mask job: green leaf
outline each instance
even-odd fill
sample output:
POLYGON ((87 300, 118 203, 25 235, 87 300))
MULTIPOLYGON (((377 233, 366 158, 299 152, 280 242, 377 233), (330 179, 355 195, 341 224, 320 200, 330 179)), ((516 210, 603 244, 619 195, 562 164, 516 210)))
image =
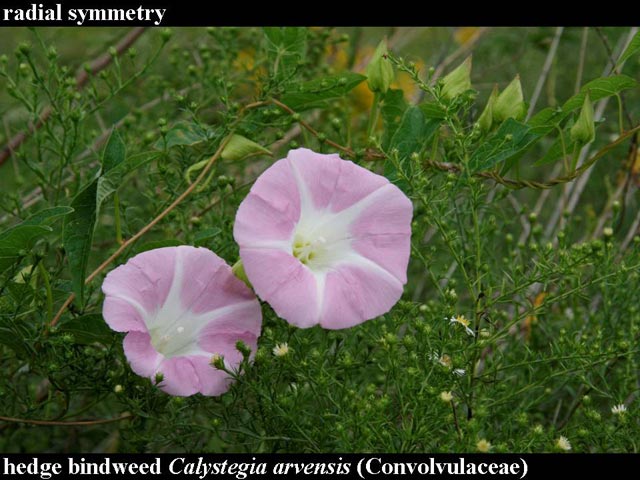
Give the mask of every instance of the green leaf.
POLYGON ((105 173, 116 167, 126 159, 126 148, 121 136, 118 131, 114 129, 111 134, 103 152, 102 161, 102 172, 105 173))
POLYGON ((222 233, 221 229, 217 227, 207 229, 203 230, 197 233, 194 238, 194 243, 199 246, 206 242, 206 241, 216 237, 222 233))
POLYGON ((118 189, 122 184, 126 175, 131 173, 157 156, 156 152, 147 152, 123 159, 124 150, 119 135, 114 138, 115 131, 106 147, 103 159, 103 174, 92 182, 76 195, 71 204, 73 211, 66 219, 63 237, 64 246, 69 259, 73 290, 80 305, 84 305, 84 283, 94 232, 101 207, 106 198, 118 189))
POLYGON ((587 92, 592 102, 617 94, 624 90, 638 87, 638 82, 632 78, 625 75, 614 76, 598 78, 584 85, 579 93, 570 98, 562 107, 563 112, 568 113, 582 107, 584 103, 587 92))
POLYGON ((424 102, 419 105, 419 109, 420 108, 424 114, 426 118, 431 119, 441 119, 441 120, 445 118, 446 114, 445 110, 440 106, 434 103, 424 102))
POLYGON ((74 342, 78 344, 91 344, 96 342, 105 344, 109 343, 113 340, 114 332, 109 328, 100 314, 86 314, 72 319, 60 325, 59 330, 60 334, 72 334, 74 338, 74 342))
POLYGON ((617 63, 617 65, 621 65, 623 63, 629 58, 640 51, 640 31, 635 34, 635 35, 620 58, 617 63))
POLYGON ((560 123, 567 115, 560 109, 548 107, 531 117, 527 123, 533 133, 536 133, 542 136, 547 134, 557 127, 555 126, 560 123))
POLYGON ((404 91, 397 89, 391 89, 384 95, 381 107, 381 114, 383 119, 384 131, 382 139, 382 145, 383 149, 387 150, 391 139, 397 130, 403 117, 408 105, 404 97, 404 91))
POLYGON ((34 354, 30 342, 26 341, 11 328, 8 327, 0 326, 0 344, 4 345, 12 350, 21 358, 27 358, 34 354))
POLYGON ((74 210, 65 219, 63 239, 65 249, 69 259, 69 264, 72 280, 73 290, 80 305, 84 305, 84 283, 97 217, 97 203, 96 203, 98 179, 95 179, 75 196, 71 204, 74 210))
POLYGON ((43 225, 26 225, 20 224, 7 230, 0 235, 0 273, 1 273, 18 261, 22 256, 26 255, 36 242, 39 239, 52 231, 51 227, 43 225))
POLYGON ((154 152, 145 152, 127 158, 109 170, 105 172, 99 177, 96 194, 96 208, 98 213, 104 200, 119 188, 123 184, 125 177, 144 165, 148 163, 157 157, 158 153, 154 152))
MULTIPOLYGON (((415 106, 411 106, 405 111, 400 124, 389 144, 389 151, 397 150, 399 167, 406 176, 412 176, 410 157, 412 153, 420 153, 437 130, 441 123, 441 119, 427 119, 422 109, 415 106)), ((396 166, 391 160, 386 160, 384 171, 388 179, 395 183, 401 188, 405 189, 408 188, 396 166)))
POLYGON ((176 146, 192 146, 208 140, 212 137, 212 131, 204 126, 191 122, 183 122, 185 121, 177 123, 171 127, 164 137, 160 139, 154 144, 154 148, 161 150, 169 149, 176 146))
MULTIPOLYGON (((533 133, 529 127, 512 118, 508 118, 499 128, 496 132, 480 145, 471 158, 469 162, 469 167, 472 172, 487 170, 502 162, 514 161, 527 151, 540 137, 540 135, 533 133)), ((512 165, 508 162, 505 166, 506 170, 512 165)))
POLYGON ((267 49, 272 68, 272 72, 275 77, 280 80, 288 80, 294 73, 305 56, 307 31, 306 28, 298 27, 265 27, 264 31, 267 42, 267 49))
POLYGON ((532 117, 527 123, 531 128, 531 131, 542 136, 548 134, 558 126, 568 117, 570 113, 582 107, 588 93, 590 101, 596 101, 609 96, 616 95, 625 89, 636 88, 639 84, 633 79, 624 75, 598 78, 586 84, 582 87, 580 92, 566 101, 562 108, 545 108, 532 117))
POLYGON ((545 155, 534 163, 534 166, 542 166, 551 163, 560 158, 566 153, 566 155, 571 155, 576 147, 576 142, 571 141, 568 132, 564 132, 564 150, 562 140, 560 136, 557 137, 545 155))
POLYGON ((51 225, 55 220, 68 214, 74 210, 70 207, 64 206, 58 206, 44 209, 32 215, 22 222, 0 233, 0 273, 3 272, 17 261, 32 248, 39 239, 52 231, 51 225))
POLYGON ((344 72, 340 74, 327 76, 302 83, 297 86, 298 91, 288 92, 282 96, 282 102, 294 110, 298 111, 302 111, 323 106, 328 101, 344 96, 367 78, 363 75, 352 72, 344 72))
MULTIPOLYGON (((272 155, 271 151, 257 143, 243 136, 237 134, 233 134, 220 155, 223 160, 234 161, 242 160, 252 156, 263 154, 264 155, 272 155)), ((202 163, 202 167, 204 167, 208 161, 207 160, 202 163)), ((196 166, 194 164, 190 169, 196 166)))

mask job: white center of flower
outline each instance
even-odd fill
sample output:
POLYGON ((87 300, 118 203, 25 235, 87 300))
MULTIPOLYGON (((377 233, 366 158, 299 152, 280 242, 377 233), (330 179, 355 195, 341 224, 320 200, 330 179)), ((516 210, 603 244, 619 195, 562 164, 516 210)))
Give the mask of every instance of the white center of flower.
POLYGON ((310 239, 299 233, 297 233, 294 238, 293 247, 293 255, 306 265, 317 264, 318 260, 325 256, 326 252, 327 240, 322 236, 320 236, 315 239, 310 239))
MULTIPOLYGON (((168 329, 166 324, 163 327, 159 326, 149 330, 152 344, 157 351, 168 358, 185 354, 192 348, 194 341, 193 335, 189 335, 185 334, 185 327, 181 325, 170 325, 168 329)), ((160 314, 164 313, 161 309, 160 314)))
POLYGON ((327 212, 315 212, 311 215, 307 215, 301 219, 295 230, 291 246, 292 254, 302 263, 315 272, 324 272, 335 267, 342 261, 346 259, 352 250, 348 225, 338 219, 337 215, 327 212))

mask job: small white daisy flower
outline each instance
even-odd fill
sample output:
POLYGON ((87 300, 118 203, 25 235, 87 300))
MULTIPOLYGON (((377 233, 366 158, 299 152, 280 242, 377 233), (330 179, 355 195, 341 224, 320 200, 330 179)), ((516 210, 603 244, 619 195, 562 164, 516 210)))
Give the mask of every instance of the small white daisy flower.
POLYGON ((617 404, 619 405, 614 405, 611 409, 611 413, 615 415, 623 415, 626 413, 627 409, 625 405, 623 404, 617 404))
POLYGON ((556 447, 561 450, 565 451, 569 451, 573 449, 572 448, 570 441, 566 437, 561 435, 556 441, 556 447))
POLYGON ((440 398, 443 402, 448 403, 449 403, 453 400, 453 396, 451 391, 444 391, 440 393, 440 398))
POLYGON ((492 446, 490 442, 483 438, 477 442, 476 447, 479 452, 483 453, 487 453, 491 450, 492 446))
POLYGON ((287 343, 283 341, 283 343, 278 344, 274 347, 272 351, 274 356, 278 357, 282 357, 288 354, 289 352, 289 348, 287 343))
POLYGON ((465 329, 466 333, 471 336, 475 336, 475 332, 470 328, 470 324, 471 322, 467 319, 466 319, 464 315, 458 315, 456 316, 452 316, 452 317, 448 319, 451 324, 455 324, 456 323, 462 325, 465 329))

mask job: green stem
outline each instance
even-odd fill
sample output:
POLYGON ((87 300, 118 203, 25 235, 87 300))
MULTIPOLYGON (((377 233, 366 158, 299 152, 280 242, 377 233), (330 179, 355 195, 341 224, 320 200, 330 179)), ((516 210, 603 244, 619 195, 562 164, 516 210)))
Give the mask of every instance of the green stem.
POLYGON ((375 92, 372 106, 368 122, 367 129, 367 136, 368 138, 372 136, 376 126, 378 120, 379 110, 380 94, 379 92, 375 92))
POLYGON ((53 316, 53 299, 51 286, 48 273, 41 260, 38 264, 38 271, 41 278, 45 287, 46 293, 47 320, 46 324, 48 325, 51 320, 53 316))
POLYGON ((123 242, 121 228, 120 209, 119 205, 120 201, 119 200, 119 196, 117 192, 115 192, 114 197, 114 214, 115 222, 116 236, 116 240, 118 244, 122 244, 123 242))
POLYGON ((618 105, 618 116, 619 130, 621 136, 624 132, 623 113, 623 108, 621 96, 619 94, 615 94, 618 105))
POLYGON ((579 148, 577 142, 574 146, 574 148, 572 156, 571 172, 575 171, 575 170, 577 166, 578 159, 581 149, 582 148, 579 148))

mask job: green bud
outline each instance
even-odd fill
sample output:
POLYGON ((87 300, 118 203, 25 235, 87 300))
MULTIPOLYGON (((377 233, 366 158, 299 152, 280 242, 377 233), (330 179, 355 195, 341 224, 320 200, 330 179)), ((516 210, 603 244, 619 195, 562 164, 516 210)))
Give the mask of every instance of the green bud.
POLYGON ((219 370, 224 370, 225 368, 224 357, 218 354, 213 354, 210 360, 210 365, 215 368, 219 370))
POLYGON ((478 119, 478 123, 480 128, 483 133, 487 133, 491 128, 493 121, 493 109, 499 94, 499 91, 497 85, 495 85, 491 94, 488 100, 484 110, 478 119))
POLYGON ((368 86, 372 92, 382 93, 386 93, 394 79, 394 74, 393 67, 390 61, 387 57, 388 52, 387 47, 386 40, 382 40, 376 49, 367 67, 366 72, 368 79, 368 86))
POLYGON ((271 155, 270 151, 262 146, 240 135, 234 134, 229 141, 223 150, 221 155, 222 159, 232 161, 241 160, 254 155, 262 154, 271 155))
POLYGON ((526 114, 526 107, 523 96, 522 88, 519 76, 518 74, 514 79, 498 96, 493 106, 493 121, 500 123, 509 118, 513 118, 517 120, 524 118, 526 114))
POLYGON ((173 32, 170 28, 166 28, 161 32, 161 36, 163 43, 164 43, 168 42, 171 38, 173 34, 173 32))
POLYGON ((595 134, 594 113, 592 104, 587 93, 578 118, 576 122, 570 130, 570 135, 572 140, 582 145, 588 144, 594 140, 595 134))
POLYGON ((247 344, 240 340, 236 342, 236 349, 242 354, 244 358, 249 358, 249 357, 251 353, 251 349, 247 344))
POLYGON ((31 46, 28 42, 23 42, 18 45, 17 52, 19 54, 25 55, 26 56, 30 54, 31 50, 31 46))
POLYGON ((442 95, 446 98, 450 100, 458 96, 471 88, 471 77, 472 57, 469 56, 454 70, 447 75, 442 79, 442 95))
POLYGON ((252 286, 247 276, 243 265, 242 260, 238 260, 233 266, 232 268, 232 272, 235 276, 241 280, 250 288, 252 288, 252 286))

